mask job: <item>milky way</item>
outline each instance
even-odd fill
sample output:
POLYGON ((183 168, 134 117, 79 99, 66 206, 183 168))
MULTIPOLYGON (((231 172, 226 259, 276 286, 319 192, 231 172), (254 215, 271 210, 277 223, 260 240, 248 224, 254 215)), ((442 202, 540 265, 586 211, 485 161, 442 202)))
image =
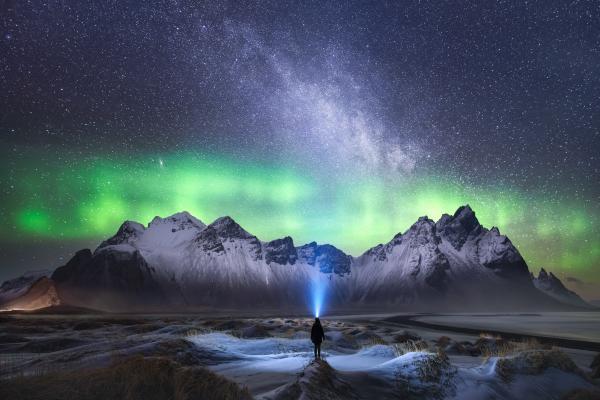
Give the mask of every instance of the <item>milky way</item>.
POLYGON ((498 226, 519 248, 534 271, 543 266, 578 284, 577 289, 590 297, 600 283, 600 194, 598 150, 600 146, 600 4, 593 2, 483 2, 469 5, 452 2, 410 2, 325 4, 277 1, 243 5, 218 1, 201 6, 192 2, 5 2, 0 11, 0 98, 1 170, 0 249, 3 260, 0 279, 28 269, 55 267, 80 246, 94 246, 128 218, 146 223, 154 216, 188 210, 206 223, 227 213, 264 241, 290 234, 298 244, 313 240, 331 243, 355 255, 405 230, 422 214, 435 219, 469 202, 485 226, 498 226))

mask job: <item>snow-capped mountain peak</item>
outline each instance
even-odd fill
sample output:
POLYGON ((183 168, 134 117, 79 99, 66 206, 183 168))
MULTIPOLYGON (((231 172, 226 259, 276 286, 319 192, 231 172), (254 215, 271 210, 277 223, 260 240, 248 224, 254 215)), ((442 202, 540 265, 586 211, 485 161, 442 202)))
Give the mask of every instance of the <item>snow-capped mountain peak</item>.
POLYGON ((452 217, 446 214, 444 214, 436 224, 437 230, 442 238, 450 242, 455 249, 460 251, 462 247, 469 238, 481 234, 484 229, 480 224, 474 212, 469 205, 465 205, 458 208, 452 217))
POLYGON ((256 237, 242 228, 234 219, 228 216, 224 216, 217 219, 212 223, 209 226, 213 228, 218 235, 223 238, 231 238, 248 239, 256 237))
MULTIPOLYGON (((440 240, 439 236, 437 235, 435 222, 426 216, 422 216, 403 234, 401 236, 403 242, 408 241, 411 246, 418 246, 430 242, 435 244, 439 244, 440 240)), ((394 243, 398 243, 398 239, 395 242, 393 238, 394 243)))
POLYGON ((58 291, 80 305, 103 298, 112 305, 116 298, 126 302, 154 302, 193 306, 246 306, 283 304, 297 306, 305 302, 315 284, 326 292, 331 306, 364 305, 369 306, 412 305, 448 307, 452 304, 475 305, 484 309, 486 304, 509 306, 532 304, 556 305, 555 299, 574 305, 585 303, 563 286, 557 278, 543 270, 538 278, 531 279, 527 265, 511 241, 496 228, 489 230, 482 227, 469 206, 462 206, 453 215, 445 214, 437 222, 422 216, 403 233, 396 234, 388 243, 378 245, 355 259, 332 245, 313 242, 297 247, 290 236, 264 242, 244 229, 230 217, 220 217, 207 226, 187 212, 181 212, 165 218, 156 217, 146 227, 136 222, 126 221, 113 236, 102 243, 94 253, 87 250, 78 252, 64 267, 58 268, 52 276, 58 291), (508 291, 512 294, 508 299, 504 294, 508 291))
POLYGON ((101 243, 98 249, 113 245, 128 244, 137 240, 145 231, 145 227, 141 224, 137 222, 133 221, 125 221, 120 227, 115 235, 101 243))
POLYGON ((183 211, 174 214, 165 218, 162 218, 158 216, 154 217, 148 226, 150 228, 154 226, 167 224, 170 225, 174 225, 182 229, 189 227, 194 227, 198 229, 203 229, 207 226, 203 222, 192 215, 188 211, 183 211))
POLYGON ((123 223, 115 235, 100 244, 94 253, 102 251, 113 250, 122 253, 132 253, 136 251, 141 251, 144 256, 151 257, 157 254, 163 255, 174 251, 179 252, 184 248, 190 245, 201 232, 206 229, 206 225, 201 221, 187 212, 183 211, 164 218, 155 216, 146 229, 142 224, 132 221, 127 221, 123 223))

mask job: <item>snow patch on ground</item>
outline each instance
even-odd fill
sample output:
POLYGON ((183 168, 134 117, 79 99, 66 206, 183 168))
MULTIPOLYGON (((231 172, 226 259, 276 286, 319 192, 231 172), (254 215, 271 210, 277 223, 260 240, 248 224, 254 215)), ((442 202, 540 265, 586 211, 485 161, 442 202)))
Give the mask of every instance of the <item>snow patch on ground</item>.
MULTIPOLYGON (((412 352, 397 356, 397 350, 392 346, 380 344, 364 347, 351 354, 338 350, 334 343, 329 342, 325 347, 330 346, 323 354, 324 360, 342 379, 352 385, 354 379, 370 379, 379 383, 371 388, 373 395, 393 392, 401 396, 419 396, 423 398, 471 399, 493 398, 502 399, 544 399, 551 398, 577 388, 595 389, 594 385, 575 373, 550 368, 537 375, 518 374, 508 383, 497 372, 498 357, 491 357, 478 367, 459 367, 450 363, 446 356, 430 352, 412 352)), ((224 333, 208 333, 192 336, 187 339, 204 352, 212 353, 218 358, 228 360, 214 366, 213 370, 242 383, 250 379, 263 380, 264 390, 262 394, 268 398, 284 388, 273 389, 283 382, 288 382, 310 367, 313 358, 311 341, 303 338, 283 338, 243 339, 224 333)))

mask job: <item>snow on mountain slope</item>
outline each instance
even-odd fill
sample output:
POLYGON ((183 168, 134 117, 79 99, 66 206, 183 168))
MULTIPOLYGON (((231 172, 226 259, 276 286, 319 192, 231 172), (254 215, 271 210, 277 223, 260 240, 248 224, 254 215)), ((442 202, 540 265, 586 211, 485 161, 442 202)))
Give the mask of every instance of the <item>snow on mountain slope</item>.
POLYGON ((542 267, 537 278, 531 275, 534 286, 539 290, 563 303, 585 308, 592 308, 593 306, 585 301, 578 295, 574 292, 566 288, 560 280, 551 272, 549 273, 542 267))
POLYGON ((185 211, 165 218, 155 217, 146 227, 136 222, 126 221, 113 236, 102 243, 94 252, 82 251, 52 275, 61 295, 78 299, 80 305, 87 306, 84 294, 97 299, 95 292, 109 293, 103 297, 125 303, 133 300, 172 307, 189 306, 238 307, 304 307, 311 303, 311 294, 317 289, 323 292, 329 307, 382 306, 436 308, 503 308, 526 306, 531 308, 556 306, 559 302, 534 288, 526 263, 512 243, 495 228, 489 230, 481 226, 470 206, 462 206, 451 216, 445 214, 437 223, 423 216, 405 232, 394 236, 389 243, 378 245, 355 259, 331 245, 319 245, 314 242, 297 247, 289 236, 266 243, 245 230, 230 217, 220 217, 208 226, 185 211))
POLYGON ((444 215, 437 223, 423 216, 403 234, 398 234, 388 243, 369 250, 358 258, 351 257, 332 246, 312 243, 296 248, 289 237, 267 242, 260 241, 229 217, 222 217, 207 226, 184 212, 164 219, 155 218, 145 231, 136 230, 133 235, 116 234, 109 242, 126 242, 135 247, 163 281, 176 282, 188 304, 235 306, 246 304, 271 305, 278 302, 300 305, 310 303, 310 287, 323 286, 330 304, 337 307, 351 304, 368 305, 445 304, 467 300, 481 303, 484 308, 493 298, 480 300, 483 293, 493 297, 511 290, 513 296, 502 299, 506 307, 529 301, 544 303, 546 299, 533 289, 526 263, 511 242, 495 228, 489 230, 481 226, 472 209, 464 205, 453 216, 444 215))
MULTIPOLYGON (((319 279, 320 268, 327 269, 326 265, 335 265, 335 260, 329 261, 330 255, 323 256, 322 260, 316 260, 312 266, 307 260, 299 256, 291 238, 287 237, 269 242, 263 242, 246 231, 228 216, 218 219, 203 230, 189 246, 183 250, 178 263, 157 265, 157 269, 170 270, 180 284, 186 299, 195 304, 227 305, 252 304, 272 306, 279 303, 296 305, 305 304, 310 300, 306 289, 314 280, 319 279)), ((314 245, 318 251, 323 247, 314 245)))
POLYGON ((297 305, 310 302, 306 288, 319 278, 322 273, 340 273, 349 272, 351 258, 330 245, 320 246, 313 242, 297 250, 290 236, 265 243, 245 230, 230 217, 220 217, 208 226, 184 211, 166 218, 157 217, 145 228, 140 224, 129 221, 125 222, 114 236, 102 243, 94 253, 94 257, 105 252, 138 252, 152 270, 153 278, 160 282, 171 303, 183 303, 189 305, 235 306, 241 304, 272 305, 282 301, 297 305))
POLYGON ((0 304, 6 303, 12 300, 24 295, 35 282, 44 277, 47 277, 51 275, 52 271, 48 270, 40 270, 38 271, 29 271, 19 277, 3 282, 0 288, 0 304))
POLYGON ((467 303, 474 307, 479 303, 484 307, 495 301, 494 307, 508 307, 528 301, 546 302, 533 289, 526 264, 513 244, 495 228, 488 230, 480 225, 474 213, 468 205, 459 208, 453 216, 444 214, 437 223, 423 216, 403 234, 397 234, 390 242, 372 248, 356 259, 353 265, 354 276, 351 281, 353 300, 368 303, 422 304, 429 302, 441 306, 451 306, 452 302, 467 303), (504 296, 503 302, 496 302, 495 298, 509 287, 512 296, 504 296))
POLYGON ((447 257, 439 250, 440 239, 435 232, 435 224, 426 217, 422 217, 403 234, 396 235, 389 243, 372 248, 355 260, 354 275, 352 281, 352 292, 357 296, 354 300, 365 302, 385 302, 390 301, 402 303, 413 303, 418 300, 420 294, 426 296, 436 291, 442 293, 446 290, 447 271, 449 264, 447 257))
POLYGON ((143 251, 145 255, 156 253, 175 252, 188 245, 193 241, 200 232, 206 228, 206 225, 185 211, 166 218, 155 217, 149 224, 147 228, 137 222, 129 221, 124 222, 114 236, 105 241, 98 247, 97 251, 106 247, 123 244, 128 244, 139 250, 143 251))

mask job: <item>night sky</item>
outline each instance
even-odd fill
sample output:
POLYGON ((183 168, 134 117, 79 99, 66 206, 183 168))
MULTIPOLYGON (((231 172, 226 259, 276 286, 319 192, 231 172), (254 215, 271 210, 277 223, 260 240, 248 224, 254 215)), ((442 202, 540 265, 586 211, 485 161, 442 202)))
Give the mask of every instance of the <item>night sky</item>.
POLYGON ((532 270, 549 269, 588 299, 600 297, 600 248, 600 3, 596 1, 490 1, 301 2, 265 1, 243 5, 238 2, 152 1, 4 1, 0 3, 0 281, 28 270, 61 266, 78 248, 95 246, 128 219, 146 222, 185 209, 207 223, 227 214, 264 241, 290 234, 298 245, 314 240, 334 244, 354 256, 406 229, 422 214, 435 219, 468 202, 486 227, 497 226, 518 246, 532 270))

